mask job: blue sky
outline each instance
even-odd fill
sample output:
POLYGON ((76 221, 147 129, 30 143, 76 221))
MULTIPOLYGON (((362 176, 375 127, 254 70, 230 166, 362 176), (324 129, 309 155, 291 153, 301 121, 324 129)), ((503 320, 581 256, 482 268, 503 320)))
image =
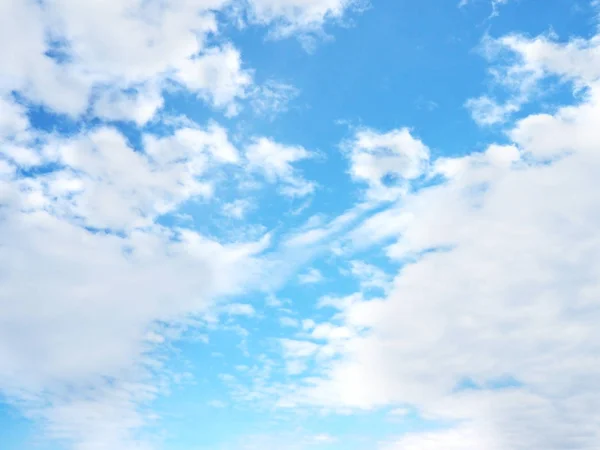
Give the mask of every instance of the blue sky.
POLYGON ((594 449, 600 447, 600 374, 598 370, 600 265, 598 173, 600 169, 600 44, 598 1, 459 0, 162 0, 29 0, 20 2, 0 1, 0 292, 0 448, 10 450, 428 450, 594 449))

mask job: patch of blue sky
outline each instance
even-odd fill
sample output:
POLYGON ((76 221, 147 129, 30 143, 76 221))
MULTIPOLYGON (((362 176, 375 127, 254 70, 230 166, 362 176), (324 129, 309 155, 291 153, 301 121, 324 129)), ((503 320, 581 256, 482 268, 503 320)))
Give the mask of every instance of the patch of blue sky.
POLYGON ((21 450, 25 448, 35 450, 60 450, 58 444, 49 442, 45 439, 39 437, 40 424, 23 417, 17 408, 12 407, 9 403, 0 398, 0 440, 3 450, 21 450))

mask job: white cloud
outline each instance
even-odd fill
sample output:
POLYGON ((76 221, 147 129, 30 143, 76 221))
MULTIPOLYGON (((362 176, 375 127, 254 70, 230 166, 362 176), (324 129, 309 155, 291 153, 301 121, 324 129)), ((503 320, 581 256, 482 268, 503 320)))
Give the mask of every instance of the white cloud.
POLYGON ((23 138, 26 131, 29 127, 29 121, 26 116, 25 108, 9 99, 0 97, 0 139, 16 139, 23 138))
POLYGON ((300 324, 298 320, 290 317, 281 317, 279 320, 281 326, 286 327, 296 328, 300 326, 300 324))
POLYGON ((584 87, 596 81, 600 78, 599 60, 600 36, 594 36, 590 39, 574 38, 564 44, 546 36, 540 36, 533 39, 518 35, 509 35, 492 42, 491 45, 499 46, 499 50, 513 52, 519 59, 517 65, 510 69, 513 74, 526 73, 535 74, 540 77, 550 74, 555 74, 569 81, 574 81, 577 86, 584 87))
MULTIPOLYGON (((225 445, 216 447, 216 450, 260 450, 267 449, 290 450, 300 450, 329 448, 330 445, 339 441, 336 437, 330 435, 325 433, 317 434, 311 434, 307 431, 300 428, 291 432, 287 432, 283 431, 270 434, 251 434, 233 438, 225 445)), ((202 450, 210 450, 203 447, 202 450)), ((209 449, 215 450, 214 446, 209 449)))
POLYGON ((246 89, 253 81, 250 73, 242 69, 241 55, 238 50, 229 45, 222 48, 214 48, 208 50, 198 57, 181 62, 176 78, 190 90, 198 93, 198 95, 217 107, 226 109, 227 114, 234 115, 238 112, 238 105, 234 102, 238 98, 246 97, 246 89))
MULTIPOLYGON (((212 177, 221 165, 237 161, 239 157, 223 129, 211 124, 205 129, 182 128, 165 137, 146 136, 144 151, 133 151, 116 129, 102 127, 70 137, 42 136, 40 146, 31 142, 4 143, 1 149, 0 188, 1 215, 0 228, 0 271, 3 275, 0 293, 0 390, 5 398, 19 406, 26 415, 42 422, 46 436, 60 439, 78 448, 148 448, 140 434, 152 420, 143 407, 160 393, 154 386, 169 383, 158 361, 149 352, 166 338, 152 331, 157 321, 176 322, 189 314, 208 313, 214 300, 224 295, 232 295, 257 284, 263 267, 257 256, 269 245, 268 240, 224 245, 191 230, 162 228, 154 221, 159 214, 173 210, 179 202, 207 192, 198 177, 212 177), (15 165, 45 167, 45 162, 56 162, 56 168, 21 177, 14 169, 15 165), (93 232, 89 227, 107 229, 93 232)), ((247 307, 236 312, 249 313, 247 307)), ((17 122, 21 130, 26 122, 17 122)))
POLYGON ((204 36, 216 30, 216 24, 208 9, 222 6, 224 2, 185 1, 154 7, 130 1, 89 2, 83 7, 81 3, 73 0, 62 0, 43 6, 36 2, 3 2, 1 11, 3 40, 10 40, 16 44, 0 49, 0 56, 4 62, 1 88, 6 91, 20 90, 35 102, 42 103, 57 111, 73 115, 80 114, 85 111, 93 85, 117 85, 123 88, 148 81, 174 68, 202 49, 204 36), (47 55, 49 49, 60 55, 58 60, 47 55), (109 36, 105 31, 108 23, 112 29, 109 36), (47 37, 57 44, 51 47, 47 37))
MULTIPOLYGON (((215 12, 231 7, 228 0, 191 0, 141 3, 134 0, 91 1, 84 5, 76 0, 59 0, 46 4, 32 1, 4 2, 0 7, 0 41, 14 43, 0 49, 0 59, 4 62, 0 82, 0 96, 16 90, 34 102, 42 104, 57 112, 78 116, 86 111, 93 93, 99 88, 110 90, 97 101, 96 113, 111 120, 132 120, 140 124, 145 123, 162 104, 157 93, 130 95, 121 93, 147 83, 161 87, 169 78, 179 81, 213 106, 223 109, 231 116, 239 110, 238 100, 245 97, 252 82, 251 72, 243 69, 239 51, 229 44, 207 48, 208 37, 217 35, 219 30, 215 12), (107 36, 106 26, 112 30, 107 36)), ((253 21, 273 27, 273 34, 281 37, 319 31, 326 21, 340 19, 346 10, 357 2, 346 0, 289 0, 285 1, 253 0, 243 4, 253 21)), ((282 84, 268 86, 255 100, 255 107, 281 109, 294 92, 282 84)))
POLYGON ((229 142, 223 129, 211 124, 206 130, 184 128, 177 130, 174 135, 160 138, 149 135, 145 136, 145 153, 137 152, 128 145, 124 137, 114 129, 106 127, 96 129, 86 135, 78 135, 68 138, 50 139, 43 149, 45 160, 58 162, 64 169, 30 180, 23 180, 18 183, 29 183, 32 194, 41 196, 56 215, 76 218, 91 227, 119 229, 149 225, 157 216, 171 211, 181 202, 195 196, 211 196, 213 183, 208 178, 208 169, 217 167, 221 164, 236 162, 237 152, 229 142))
MULTIPOLYGON (((259 257, 270 244, 268 239, 227 244, 188 229, 171 229, 156 224, 159 216, 174 212, 183 201, 211 197, 223 165, 239 164, 241 159, 223 128, 213 124, 201 129, 191 124, 163 123, 177 129, 168 135, 142 134, 140 148, 135 148, 117 128, 92 125, 96 120, 129 121, 141 128, 156 117, 164 102, 162 91, 177 82, 203 99, 208 105, 234 115, 245 98, 265 114, 283 110, 296 92, 287 85, 272 83, 253 89, 252 71, 245 67, 239 51, 220 36, 216 13, 229 6, 226 0, 139 1, 133 0, 35 2, 30 0, 0 2, 0 41, 12 43, 0 48, 0 227, 0 394, 42 425, 43 437, 52 437, 77 450, 146 450, 154 447, 143 431, 154 419, 147 409, 171 376, 153 351, 170 337, 157 323, 176 323, 191 314, 207 317, 219 297, 234 295, 263 283, 266 262, 259 257), (78 133, 67 135, 32 130, 24 107, 14 101, 13 97, 86 122, 78 133), (34 169, 24 177, 19 169, 34 169)), ((254 18, 262 23, 275 21, 279 35, 310 31, 342 13, 334 4, 326 8, 290 9, 254 8, 254 18)), ((298 175, 292 164, 311 155, 300 147, 282 147, 283 159, 273 166, 271 160, 251 166, 274 183, 281 183, 284 194, 300 196, 312 192, 315 186, 298 175)), ((231 314, 254 314, 249 305, 231 306, 231 314)), ((278 276, 270 260, 270 275, 278 276)))
POLYGON ((511 115, 519 110, 521 106, 519 101, 509 101, 504 104, 500 104, 486 95, 480 97, 471 99, 468 100, 465 106, 470 110, 473 118, 478 125, 487 126, 505 122, 511 115))
POLYGON ((342 19, 347 10, 358 7, 364 7, 367 2, 354 0, 248 0, 251 7, 251 20, 266 24, 273 23, 277 26, 272 34, 276 37, 287 37, 296 33, 303 33, 320 32, 326 21, 342 19))
POLYGON ((364 290, 374 288, 386 290, 390 287, 391 277, 382 270, 376 266, 362 261, 355 260, 350 262, 350 271, 352 275, 358 278, 362 289, 364 290))
POLYGON ((306 358, 311 356, 315 354, 318 350, 319 346, 313 342, 289 339, 282 339, 281 342, 282 348, 286 356, 290 358, 306 358))
POLYGON ((576 91, 583 89, 600 79, 599 58, 600 36, 594 36, 589 39, 575 38, 563 43, 558 41, 552 36, 540 36, 531 38, 516 34, 512 34, 495 39, 486 37, 483 42, 483 51, 487 58, 494 63, 490 72, 496 84, 508 90, 510 99, 500 102, 485 95, 467 101, 466 106, 471 112, 475 121, 481 125, 491 125, 504 122, 521 109, 522 105, 530 101, 536 96, 542 94, 539 90, 539 82, 548 76, 558 76, 562 81, 572 83, 576 91))
MULTIPOLYGON (((125 237, 90 232, 42 211, 20 212, 13 210, 2 222, 1 244, 3 281, 0 292, 0 385, 5 396, 14 401, 29 415, 42 420, 50 437, 57 437, 73 443, 76 448, 136 448, 144 441, 136 438, 149 419, 137 409, 159 392, 152 392, 153 380, 145 368, 150 359, 144 355, 150 348, 146 343, 147 330, 156 320, 173 320, 189 312, 199 313, 207 309, 214 297, 231 290, 238 291, 251 272, 253 247, 225 247, 189 231, 179 237, 179 242, 172 240, 171 234, 159 229, 135 232, 125 237), (140 397, 137 386, 151 392, 140 397), (39 291, 42 286, 44 291, 42 304, 39 291)), ((19 194, 14 193, 17 206, 19 194)))
POLYGON ((306 319, 302 321, 302 326, 303 330, 310 330, 314 328, 316 324, 315 323, 313 320, 309 319, 306 319))
POLYGON ((291 101, 299 95, 298 89, 291 85, 270 80, 262 85, 256 86, 251 90, 249 95, 252 108, 257 115, 265 116, 272 119, 277 115, 286 112, 291 101))
POLYGON ((496 443, 492 437, 481 432, 481 430, 473 429, 468 426, 462 426, 457 429, 453 429, 442 431, 437 431, 415 434, 410 433, 396 442, 384 445, 381 450, 476 450, 481 449, 498 450, 502 448, 496 443))
POLYGON ((278 182, 283 184, 279 191, 284 195, 292 197, 303 197, 313 192, 315 188, 315 184, 301 177, 293 166, 294 163, 313 157, 313 154, 301 146, 286 146, 264 137, 253 140, 255 141, 246 148, 246 156, 248 163, 248 168, 252 171, 262 174, 268 182, 273 183, 278 182))
POLYGON ((93 89, 109 87, 100 97, 94 106, 95 113, 110 120, 132 120, 139 124, 147 122, 162 105, 160 87, 166 79, 174 78, 215 107, 225 109, 228 114, 235 114, 239 107, 237 100, 246 96, 246 88, 252 84, 251 73, 243 69, 239 51, 228 44, 218 47, 206 48, 206 36, 218 31, 213 12, 226 6, 228 2, 220 0, 188 0, 177 2, 149 3, 140 4, 131 0, 87 3, 85 7, 75 0, 61 0, 42 6, 34 2, 4 3, 0 15, 4 19, 0 24, 4 38, 17 44, 0 50, 0 56, 6 63, 0 81, 0 93, 18 89, 35 102, 41 103, 59 112, 76 116, 85 112, 93 89), (150 82, 154 88, 133 94, 125 94, 122 90, 133 89, 150 82), (111 29, 110 36, 104 32, 108 23, 111 29), (53 53, 59 56, 54 58, 48 55, 53 53), (55 44, 48 42, 47 35, 55 44))
POLYGON ((223 309, 224 312, 230 315, 239 316, 246 316, 250 317, 255 316, 256 312, 253 306, 249 304, 236 303, 232 303, 225 306, 223 309))
MULTIPOLYGON (((245 69, 238 50, 219 40, 214 12, 225 6, 225 0, 164 2, 58 0, 53 2, 0 2, 0 41, 15 43, 0 47, 0 156, 0 392, 30 417, 42 421, 44 432, 80 450, 151 449, 143 430, 154 421, 145 408, 169 380, 153 350, 170 338, 158 323, 176 323, 190 314, 208 318, 216 300, 282 278, 280 265, 294 266, 354 225, 370 208, 361 205, 329 223, 312 225, 283 241, 287 256, 306 251, 297 260, 261 259, 270 238, 227 245, 193 230, 158 226, 157 218, 189 200, 211 197, 222 165, 246 165, 289 196, 304 196, 316 189, 294 166, 313 155, 303 147, 282 145, 265 138, 254 140, 242 158, 223 128, 213 124, 201 129, 187 125, 166 136, 143 135, 141 149, 134 149, 117 129, 103 126, 65 137, 32 132, 25 109, 8 94, 13 91, 52 110, 76 116, 85 112, 110 120, 130 120, 142 127, 162 106, 161 89, 167 80, 176 80, 216 108, 235 115, 242 99, 252 97, 252 71, 245 69), (44 168, 23 177, 17 168, 44 168), (219 42, 207 49, 207 35, 219 42)), ((510 128, 511 145, 491 145, 483 153, 434 161, 429 172, 429 149, 404 128, 386 133, 360 130, 348 147, 352 177, 366 184, 369 200, 394 200, 403 193, 402 203, 371 217, 349 235, 355 247, 394 238, 386 253, 405 264, 390 287, 381 273, 363 263, 350 266, 364 287, 386 286, 385 298, 368 300, 361 294, 320 300, 319 306, 336 308, 335 324, 302 320, 303 340, 281 340, 289 375, 302 374, 314 360, 322 371, 295 400, 333 407, 365 408, 411 403, 426 417, 461 422, 456 428, 401 437, 389 448, 458 448, 467 449, 594 448, 600 438, 597 353, 600 254, 597 176, 600 171, 598 37, 561 44, 546 37, 532 39, 511 35, 493 43, 517 58, 495 72, 515 95, 516 103, 498 104, 495 99, 478 100, 483 123, 504 120, 531 96, 540 78, 555 74, 585 93, 582 103, 551 114, 530 115, 510 128), (511 389, 456 392, 465 376, 482 386, 508 374, 521 384, 511 389), (410 179, 439 174, 444 181, 412 194, 407 188, 410 179)), ((341 18, 354 1, 253 0, 253 21, 276 24, 275 36, 319 32, 326 21, 341 18)), ((332 442, 327 435, 299 439, 295 447, 332 442)), ((225 308, 230 314, 255 315, 251 305, 235 304, 225 308)), ((275 110, 285 103, 287 90, 267 98, 275 110)), ((267 374, 255 377, 266 392, 267 374)), ((249 332, 239 326, 228 328, 244 336, 249 332)), ((230 203, 232 214, 243 215, 237 205, 230 203)))
POLYGON ((153 118, 158 110, 163 106, 164 101, 159 89, 155 88, 143 88, 131 93, 120 91, 104 91, 94 103, 94 114, 98 117, 108 120, 115 121, 132 121, 139 126, 143 126, 153 118))
MULTIPOLYGON (((423 417, 457 425, 445 429, 405 435, 384 449, 450 448, 465 449, 595 448, 600 437, 600 402, 597 365, 600 315, 598 305, 600 258, 600 242, 598 238, 600 193, 594 187, 600 168, 600 87, 596 81, 587 84, 588 92, 579 104, 562 108, 554 114, 533 114, 517 122, 509 133, 512 145, 492 145, 483 153, 475 153, 462 158, 433 161, 432 167, 446 176, 446 180, 403 197, 402 204, 379 214, 381 225, 393 217, 402 218, 388 228, 369 227, 370 232, 396 238, 386 251, 390 257, 405 262, 384 299, 365 300, 360 296, 322 299, 321 305, 338 308, 337 319, 347 328, 369 330, 338 343, 340 360, 322 360, 318 380, 311 374, 304 387, 289 394, 288 403, 307 402, 328 407, 369 409, 386 406, 414 405, 423 417), (512 378, 512 387, 493 388, 498 379, 512 378), (471 380, 480 388, 460 390, 463 380, 471 380)), ((569 73, 583 73, 572 68, 569 73)))
POLYGON ((15 144, 5 144, 2 149, 2 153, 6 158, 17 166, 21 167, 28 168, 42 164, 43 160, 42 156, 36 151, 26 146, 15 144))
POLYGON ((407 416, 408 415, 410 411, 406 408, 396 408, 392 410, 389 413, 390 416, 401 417, 407 416))
POLYGON ((315 284, 324 281, 324 278, 321 272, 318 269, 312 268, 307 271, 308 272, 303 273, 298 276, 298 281, 302 284, 315 284))
POLYGON ((426 169, 429 158, 429 150, 420 140, 413 137, 408 129, 404 128, 382 133, 369 129, 359 130, 353 139, 344 145, 347 149, 350 162, 350 175, 356 180, 368 184, 367 197, 376 200, 392 200, 405 191, 407 186, 406 182, 422 175, 426 169))
MULTIPOLYGON (((498 15, 500 6, 507 4, 509 0, 491 0, 490 3, 492 8, 492 12, 490 17, 494 17, 498 15)), ((472 0, 460 0, 458 7, 461 8, 466 6, 471 3, 472 3, 472 0)))
POLYGON ((366 408, 407 403, 417 406, 426 416, 468 421, 465 426, 447 431, 403 438, 393 449, 428 448, 592 448, 600 435, 600 427, 596 413, 600 397, 588 393, 598 391, 596 370, 590 365, 596 354, 598 309, 594 296, 600 289, 595 273, 600 269, 600 244, 596 231, 600 223, 596 205, 600 204, 597 190, 590 189, 600 168, 598 124, 600 104, 595 88, 582 105, 562 109, 553 116, 543 115, 531 116, 519 122, 511 133, 515 146, 532 160, 515 165, 514 147, 493 147, 483 155, 472 155, 459 174, 444 183, 407 196, 399 210, 411 219, 398 228, 397 242, 388 248, 389 255, 400 259, 441 247, 406 264, 395 280, 389 295, 384 300, 328 302, 342 310, 347 326, 370 328, 368 335, 349 340, 342 361, 325 366, 324 378, 308 391, 321 404, 366 408), (465 376, 483 385, 508 374, 524 386, 495 392, 484 390, 462 395, 454 390, 465 376), (582 428, 582 416, 589 425, 582 428))
POLYGON ((240 199, 224 204, 222 208, 222 211, 225 216, 237 219, 242 219, 245 217, 249 210, 253 208, 253 204, 249 200, 245 199, 240 199))

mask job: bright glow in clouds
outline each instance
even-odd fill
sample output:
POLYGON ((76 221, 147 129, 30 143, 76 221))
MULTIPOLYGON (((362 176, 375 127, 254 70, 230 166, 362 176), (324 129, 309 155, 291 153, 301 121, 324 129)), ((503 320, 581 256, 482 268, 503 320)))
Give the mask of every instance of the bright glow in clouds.
POLYGON ((12 430, 1 444, 11 450, 41 448, 74 450, 249 449, 464 450, 595 449, 600 446, 599 322, 600 318, 600 37, 596 28, 597 1, 572 9, 552 0, 560 35, 542 34, 531 2, 492 1, 493 17, 472 2, 438 2, 448 23, 438 29, 439 18, 392 2, 331 0, 37 1, 0 1, 0 303, 0 430, 12 430), (470 24, 474 39, 441 34, 470 24), (424 70, 442 63, 443 79, 424 70), (424 98, 440 107, 427 110, 417 108, 424 98), (492 24, 488 35, 480 35, 483 19, 492 24), (419 32, 394 35, 412 24, 419 32), (488 68, 477 72, 473 59, 488 68))

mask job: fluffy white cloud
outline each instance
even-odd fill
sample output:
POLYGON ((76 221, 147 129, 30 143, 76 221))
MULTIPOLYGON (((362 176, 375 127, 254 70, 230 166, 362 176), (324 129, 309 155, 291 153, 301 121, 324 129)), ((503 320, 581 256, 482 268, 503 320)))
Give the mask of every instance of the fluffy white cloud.
POLYGON ((137 448, 140 429, 150 422, 139 409, 158 392, 153 386, 154 380, 148 372, 154 365, 147 354, 155 340, 147 342, 147 331, 156 321, 175 320, 189 313, 200 313, 210 307, 210 301, 221 294, 238 292, 258 268, 252 257, 263 246, 241 245, 224 246, 190 231, 177 234, 159 229, 134 232, 123 237, 91 232, 40 210, 20 213, 12 208, 10 215, 3 211, 1 246, 3 282, 0 288, 0 385, 5 395, 19 404, 29 416, 42 420, 49 435, 72 442, 75 448, 137 448))
POLYGON ((497 444, 492 437, 481 432, 481 430, 473 429, 467 426, 440 432, 433 432, 417 434, 409 434, 396 442, 383 445, 381 450, 473 450, 482 449, 497 450, 501 448, 497 444))
POLYGON ((559 42, 551 36, 539 36, 533 39, 517 34, 513 34, 496 39, 486 38, 483 42, 483 50, 486 57, 494 62, 490 72, 495 83, 509 90, 510 98, 500 103, 486 95, 466 101, 466 106, 471 112, 475 121, 481 125, 491 125, 504 122, 535 96, 540 94, 538 86, 540 81, 549 76, 558 76, 562 81, 573 83, 575 90, 581 90, 600 79, 599 59, 600 37, 596 35, 589 39, 574 38, 565 43, 559 42))
MULTIPOLYGON (((221 165, 239 162, 239 156, 223 129, 213 124, 204 129, 183 128, 163 137, 145 135, 143 149, 135 152, 117 130, 105 127, 68 137, 38 135, 39 144, 34 141, 5 141, 0 149, 0 270, 3 280, 0 287, 0 391, 30 416, 43 422, 47 435, 72 443, 75 448, 146 448, 138 433, 151 421, 143 406, 161 391, 154 385, 167 375, 149 352, 166 338, 152 331, 157 322, 182 320, 186 315, 207 312, 216 298, 256 286, 264 266, 257 257, 269 244, 268 239, 247 243, 223 244, 191 230, 162 228, 155 223, 158 215, 172 211, 181 201, 210 193, 210 187, 221 165), (39 169, 26 176, 16 172, 16 166, 39 169)), ((26 120, 9 121, 11 130, 26 128, 26 120)), ((250 313, 247 307, 236 313, 250 313)))
POLYGON ((57 112, 77 116, 85 112, 95 89, 110 87, 109 93, 103 96, 95 107, 98 114, 111 120, 121 119, 144 123, 161 104, 158 98, 160 91, 152 94, 126 95, 119 92, 150 82, 157 86, 163 85, 166 79, 176 79, 212 105, 225 109, 228 114, 235 114, 239 107, 236 100, 246 95, 246 89, 252 82, 251 73, 242 68, 239 52, 229 44, 207 48, 207 37, 217 35, 218 24, 215 14, 233 5, 247 9, 253 21, 266 25, 275 24, 275 33, 281 37, 320 29, 327 20, 340 18, 354 2, 345 0, 316 1, 312 0, 231 2, 227 0, 139 1, 133 0, 88 1, 84 3, 74 0, 57 0, 45 3, 28 0, 20 2, 3 2, 0 6, 0 41, 13 43, 0 49, 0 59, 4 61, 0 81, 0 94, 19 91, 34 102, 42 104, 57 112), (105 33, 108 26, 112 32, 105 33))
POLYGON ((492 47, 492 51, 510 51, 518 58, 517 63, 509 69, 508 73, 516 77, 526 73, 540 77, 550 74, 557 75, 567 80, 574 81, 580 87, 584 87, 600 79, 600 70, 599 66, 600 60, 600 36, 594 36, 590 39, 575 38, 565 43, 560 43, 547 36, 542 36, 532 39, 518 35, 510 35, 487 43, 492 47))
POLYGON ((273 33, 276 37, 285 37, 294 33, 319 32, 327 20, 340 20, 348 9, 365 5, 366 1, 348 0, 249 0, 251 19, 264 24, 275 23, 276 27, 273 33))
POLYGON ((0 91, 18 90, 34 101, 45 105, 58 112, 76 115, 85 112, 93 87, 110 86, 111 90, 102 95, 94 107, 98 115, 113 120, 132 120, 140 124, 145 123, 162 104, 159 87, 168 77, 180 81, 212 105, 225 109, 232 115, 236 110, 235 98, 244 96, 244 90, 251 82, 250 74, 242 70, 239 52, 231 46, 205 48, 206 36, 217 31, 217 24, 213 12, 226 6, 227 2, 219 0, 189 0, 178 2, 95 1, 83 3, 70 0, 61 0, 42 5, 37 2, 5 2, 0 13, 3 40, 17 43, 0 50, 0 57, 6 62, 0 77, 0 91), (154 90, 131 95, 119 92, 150 82, 154 84, 154 90), (110 23, 111 33, 104 32, 110 23))
POLYGON ((390 286, 391 277, 382 270, 376 266, 362 261, 355 260, 350 262, 350 273, 359 280, 361 289, 366 290, 375 288, 376 289, 387 290, 390 286))
POLYGON ((488 126, 506 122, 509 117, 520 109, 520 101, 514 100, 501 104, 485 95, 480 97, 471 99, 468 100, 465 105, 471 112, 472 117, 475 122, 482 126, 488 126))
POLYGON ((368 187, 367 196, 372 199, 379 200, 390 200, 395 198, 406 190, 407 185, 406 181, 414 179, 423 174, 426 169, 429 158, 429 149, 418 139, 413 137, 408 129, 404 128, 383 133, 368 129, 357 132, 353 140, 343 145, 347 148, 350 161, 350 174, 355 180, 366 183, 368 187))
POLYGON ((210 10, 225 4, 218 1, 188 1, 162 5, 157 2, 143 5, 133 1, 86 2, 84 6, 80 1, 60 0, 43 5, 38 2, 4 2, 1 9, 3 41, 17 43, 0 50, 0 57, 7 63, 3 66, 1 87, 5 90, 21 90, 34 101, 44 104, 57 111, 75 115, 85 112, 92 86, 98 84, 126 87, 152 79, 172 69, 202 49, 204 35, 217 29, 210 10), (106 25, 110 23, 111 33, 106 33, 106 25))
MULTIPOLYGON (((510 130, 511 146, 492 145, 484 152, 456 159, 441 159, 432 163, 432 172, 444 174, 445 181, 404 196, 401 204, 378 214, 358 228, 352 236, 395 237, 395 242, 387 247, 388 256, 404 263, 388 294, 382 299, 365 300, 359 295, 344 299, 328 299, 322 305, 337 308, 336 325, 359 331, 344 341, 327 341, 324 348, 335 342, 342 358, 323 361, 319 378, 312 376, 286 399, 290 402, 306 402, 330 407, 367 409, 408 404, 415 406, 423 417, 450 423, 450 429, 407 435, 385 448, 408 450, 415 448, 465 449, 595 448, 600 438, 600 402, 597 367, 600 311, 598 303, 600 260, 600 242, 598 238, 600 193, 594 188, 600 168, 600 87, 596 81, 586 82, 587 94, 579 104, 559 109, 554 115, 534 114, 519 121, 510 130), (462 387, 466 380, 476 388, 462 387)), ((565 76, 591 81, 581 67, 574 67, 565 76)), ((562 51, 574 49, 567 44, 562 51)))
POLYGON ((113 91, 104 91, 94 103, 93 110, 95 116, 108 120, 115 121, 126 121, 131 120, 139 126, 143 126, 153 118, 158 110, 163 106, 164 101, 159 89, 155 87, 144 87, 133 92, 113 91))
POLYGON ((29 122, 26 116, 25 108, 8 98, 4 98, 0 97, 0 139, 17 139, 26 137, 24 135, 29 126, 29 122))
POLYGON ((215 106, 221 108, 226 107, 228 115, 236 115, 238 108, 234 100, 246 96, 245 88, 251 84, 252 80, 250 73, 243 70, 240 53, 230 45, 221 48, 208 50, 199 57, 183 61, 179 67, 176 78, 190 90, 197 93, 215 106))
POLYGON ((287 146, 276 142, 267 138, 259 138, 246 148, 246 155, 249 169, 263 175, 268 182, 272 183, 279 182, 284 184, 279 191, 285 195, 293 197, 303 197, 313 192, 315 188, 314 183, 306 180, 299 175, 292 164, 312 157, 313 154, 301 146, 287 146))
MULTIPOLYGON (((202 129, 190 123, 159 136, 143 132, 137 148, 115 127, 93 125, 97 120, 128 121, 140 128, 154 119, 164 103, 163 90, 177 86, 197 95, 210 106, 232 115, 239 111, 241 99, 247 99, 263 114, 282 109, 296 91, 288 85, 272 83, 253 87, 252 72, 244 66, 240 52, 220 36, 217 16, 233 3, 251 9, 254 20, 266 25, 276 21, 279 36, 314 30, 328 20, 340 18, 346 4, 302 5, 263 4, 220 0, 143 1, 131 0, 56 0, 45 2, 28 0, 0 2, 0 41, 12 44, 0 46, 0 251, 0 394, 42 425, 43 432, 78 450, 153 449, 143 431, 153 420, 146 407, 160 392, 171 376, 153 352, 170 337, 169 327, 191 315, 208 315, 220 297, 236 294, 261 284, 266 265, 272 278, 281 278, 276 269, 283 265, 261 258, 270 243, 268 238, 226 244, 190 229, 161 227, 157 219, 189 200, 210 198, 225 165, 232 169, 243 160, 222 127, 212 124, 202 129), (43 106, 47 111, 85 119, 79 132, 62 136, 58 131, 48 134, 31 128, 25 107, 16 100, 43 106)), ((292 164, 311 155, 305 149, 273 145, 283 154, 251 152, 250 166, 289 195, 307 195, 315 186, 298 175, 292 164)), ((253 315, 250 305, 233 305, 228 313, 253 315)), ((242 216, 238 204, 229 212, 242 216)))
MULTIPOLYGON (((98 228, 123 229, 150 225, 157 216, 169 212, 182 201, 194 196, 210 196, 212 192, 212 183, 208 176, 207 170, 217 168, 220 164, 236 162, 237 152, 229 142, 224 131, 215 125, 206 130, 185 128, 177 130, 173 136, 159 138, 149 135, 145 136, 145 152, 137 152, 129 146, 123 135, 111 128, 99 128, 86 135, 79 135, 71 138, 57 139, 52 138, 43 146, 38 163, 57 163, 63 168, 32 179, 19 179, 15 184, 27 189, 29 201, 42 202, 43 206, 58 216, 78 220, 85 225, 98 228)), ((7 158, 11 158, 11 151, 5 151, 7 158)))

